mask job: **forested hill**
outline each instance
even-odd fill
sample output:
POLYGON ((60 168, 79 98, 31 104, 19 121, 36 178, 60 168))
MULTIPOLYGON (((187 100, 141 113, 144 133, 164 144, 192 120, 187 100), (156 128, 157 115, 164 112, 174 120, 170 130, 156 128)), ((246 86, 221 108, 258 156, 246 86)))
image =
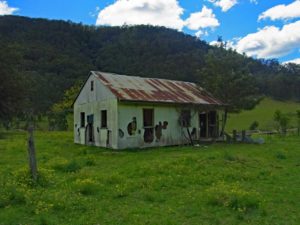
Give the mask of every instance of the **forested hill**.
POLYGON ((275 60, 255 60, 239 54, 233 51, 228 51, 221 47, 213 47, 195 37, 173 30, 161 27, 144 26, 104 27, 87 26, 64 21, 52 21, 44 19, 36 19, 14 16, 1 16, 0 21, 0 58, 5 58, 5 67, 12 67, 22 81, 23 87, 26 91, 28 105, 34 103, 35 110, 39 112, 46 112, 51 105, 61 99, 64 91, 78 81, 84 80, 90 70, 97 70, 134 75, 182 80, 203 83, 202 76, 219 73, 223 70, 238 71, 235 73, 247 73, 256 78, 257 86, 261 93, 283 99, 300 99, 300 69, 297 65, 282 66, 275 60), (226 65, 222 68, 216 69, 211 65, 226 65))

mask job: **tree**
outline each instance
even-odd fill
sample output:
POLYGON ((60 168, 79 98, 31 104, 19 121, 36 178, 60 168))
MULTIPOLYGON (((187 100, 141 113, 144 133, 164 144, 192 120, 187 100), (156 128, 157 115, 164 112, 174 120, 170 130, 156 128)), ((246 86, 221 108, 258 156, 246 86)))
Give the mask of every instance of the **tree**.
POLYGON ((22 85, 22 77, 17 73, 17 69, 13 65, 17 65, 17 57, 11 48, 0 45, 0 122, 6 125, 8 129, 8 124, 11 119, 22 109, 22 104, 24 100, 24 88, 22 85))
POLYGON ((277 124, 277 128, 281 134, 286 135, 288 126, 290 121, 290 119, 287 115, 283 114, 280 110, 276 110, 274 114, 274 120, 277 124))
POLYGON ((81 82, 77 82, 76 84, 69 89, 65 91, 64 95, 63 100, 59 102, 54 104, 51 108, 51 112, 49 113, 48 114, 49 130, 67 130, 68 127, 67 118, 68 115, 73 112, 72 106, 75 100, 75 99, 80 91, 81 87, 81 82))
POLYGON ((198 78, 199 84, 225 103, 228 104, 228 110, 232 112, 238 112, 244 109, 249 110, 255 107, 261 99, 258 90, 256 80, 250 73, 247 66, 245 63, 245 56, 240 55, 232 50, 226 50, 219 46, 217 49, 209 51, 205 58, 205 65, 202 69, 198 71, 198 78))

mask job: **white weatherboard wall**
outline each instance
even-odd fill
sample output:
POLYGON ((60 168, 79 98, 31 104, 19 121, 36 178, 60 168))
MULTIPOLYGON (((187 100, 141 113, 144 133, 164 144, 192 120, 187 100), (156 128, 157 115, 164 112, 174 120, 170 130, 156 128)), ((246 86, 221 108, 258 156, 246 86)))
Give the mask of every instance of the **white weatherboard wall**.
POLYGON ((118 116, 117 118, 118 112, 117 108, 118 104, 116 97, 102 84, 96 76, 92 75, 91 74, 81 91, 77 99, 74 104, 74 142, 81 144, 86 144, 86 137, 87 115, 94 115, 94 127, 93 125, 95 142, 93 143, 97 146, 107 147, 107 134, 110 130, 111 138, 111 148, 117 148, 118 130, 118 116), (107 110, 107 128, 101 128, 101 110, 107 110), (81 111, 85 113, 85 127, 80 127, 80 115, 81 111), (94 89, 95 90, 91 91, 91 81, 95 82, 94 83, 94 89))
POLYGON ((132 148, 153 147, 158 146, 177 145, 187 143, 189 142, 188 136, 186 128, 183 128, 180 126, 178 121, 181 111, 185 109, 191 110, 191 122, 190 133, 194 127, 197 131, 199 130, 198 115, 199 117, 198 110, 172 105, 144 104, 123 104, 118 105, 118 115, 119 119, 118 121, 119 133, 121 129, 121 131, 124 135, 122 138, 119 134, 118 143, 118 148, 121 149, 128 148, 132 148), (143 126, 143 109, 154 109, 154 127, 160 123, 158 122, 164 123, 165 121, 168 122, 167 128, 162 130, 162 135, 158 141, 154 131, 154 139, 152 143, 146 143, 144 140, 144 134, 145 130, 143 126), (136 118, 137 126, 136 131, 134 135, 130 135, 127 130, 127 126, 133 119, 134 116, 136 118))

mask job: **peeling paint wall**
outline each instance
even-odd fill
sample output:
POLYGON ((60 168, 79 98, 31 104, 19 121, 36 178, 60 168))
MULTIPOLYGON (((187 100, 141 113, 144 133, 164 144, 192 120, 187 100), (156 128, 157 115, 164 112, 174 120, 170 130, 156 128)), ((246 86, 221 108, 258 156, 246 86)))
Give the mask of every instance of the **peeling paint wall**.
POLYGON ((104 147, 117 148, 118 134, 118 102, 116 98, 95 76, 91 75, 87 81, 82 89, 80 94, 74 104, 74 142, 80 144, 89 144, 104 147), (93 142, 89 142, 88 116, 93 115, 93 142), (107 127, 101 127, 101 110, 107 110, 107 127), (81 114, 83 111, 85 114, 85 123, 83 127, 81 127, 81 114), (94 85, 93 91, 91 91, 91 81, 93 81, 94 85))
MULTIPOLYGON (((118 138, 118 148, 122 149, 126 148, 153 147, 157 146, 178 145, 186 143, 189 143, 188 134, 186 128, 182 128, 179 123, 179 118, 182 110, 189 109, 184 107, 166 105, 162 105, 152 104, 154 105, 146 104, 127 104, 123 103, 118 105, 118 126, 122 133, 118 138), (144 137, 146 130, 144 126, 143 115, 143 109, 154 109, 153 140, 149 142, 145 141, 144 137), (136 118, 136 131, 134 135, 129 134, 127 130, 127 126, 132 120, 132 118, 136 118)), ((189 129, 191 133, 194 127, 196 131, 199 130, 198 116, 198 110, 194 109, 191 109, 191 125, 189 129)))

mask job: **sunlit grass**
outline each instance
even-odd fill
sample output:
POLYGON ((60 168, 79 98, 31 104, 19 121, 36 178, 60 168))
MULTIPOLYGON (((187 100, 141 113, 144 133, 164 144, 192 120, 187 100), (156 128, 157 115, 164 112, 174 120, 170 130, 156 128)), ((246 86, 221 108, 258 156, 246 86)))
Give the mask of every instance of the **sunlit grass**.
POLYGON ((238 114, 229 114, 229 117, 226 129, 231 132, 234 129, 241 130, 245 129, 249 129, 250 125, 256 120, 259 124, 259 129, 266 130, 270 130, 274 129, 274 124, 273 117, 276 110, 280 110, 284 113, 289 115, 291 119, 290 126, 297 126, 296 117, 296 110, 300 110, 300 103, 295 102, 283 101, 278 101, 266 98, 261 101, 259 105, 257 105, 255 109, 248 111, 243 111, 238 114))
POLYGON ((233 144, 218 144, 196 147, 170 147, 139 150, 114 151, 101 148, 83 146, 73 144, 72 132, 36 132, 36 146, 40 178, 37 183, 32 183, 28 175, 27 164, 26 133, 7 133, 0 142, 0 224, 190 224, 297 224, 300 220, 300 198, 299 194, 300 180, 300 138, 295 136, 287 137, 267 137, 265 145, 233 144))

